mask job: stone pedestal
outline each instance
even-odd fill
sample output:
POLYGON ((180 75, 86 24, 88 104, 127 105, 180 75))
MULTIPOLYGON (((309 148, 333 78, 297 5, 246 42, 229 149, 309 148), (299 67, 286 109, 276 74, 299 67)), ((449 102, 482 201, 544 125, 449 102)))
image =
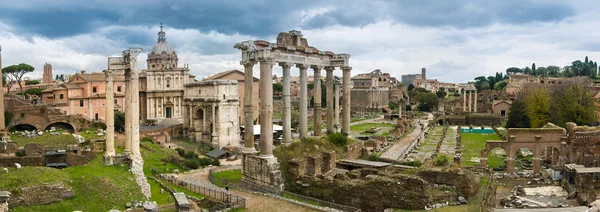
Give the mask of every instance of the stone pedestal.
POLYGON ((281 191, 283 182, 280 169, 280 165, 275 157, 267 158, 260 157, 256 155, 252 154, 243 154, 242 158, 243 170, 242 168, 243 175, 242 179, 243 183, 245 183, 253 185, 257 185, 263 188, 257 188, 257 190, 267 191, 281 191))

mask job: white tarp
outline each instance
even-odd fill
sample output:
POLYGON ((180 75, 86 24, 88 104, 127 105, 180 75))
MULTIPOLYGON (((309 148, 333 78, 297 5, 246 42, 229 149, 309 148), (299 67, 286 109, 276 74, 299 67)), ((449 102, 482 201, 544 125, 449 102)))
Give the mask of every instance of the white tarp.
MULTIPOLYGON (((254 125, 253 127, 254 133, 253 131, 254 135, 260 135, 261 129, 260 125, 254 125)), ((283 129, 283 127, 279 125, 275 125, 274 123, 273 128, 273 133, 276 133, 276 131, 282 131, 283 129)), ((244 127, 243 125, 242 128, 244 127)))

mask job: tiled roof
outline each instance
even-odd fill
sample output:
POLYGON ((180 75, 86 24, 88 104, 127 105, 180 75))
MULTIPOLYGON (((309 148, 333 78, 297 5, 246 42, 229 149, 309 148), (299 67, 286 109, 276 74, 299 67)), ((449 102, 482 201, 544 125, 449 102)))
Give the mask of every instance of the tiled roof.
MULTIPOLYGON (((237 70, 228 70, 230 71, 221 72, 213 75, 206 78, 205 79, 205 80, 209 80, 220 79, 225 76, 230 75, 228 74, 238 73, 242 75, 246 74, 245 73, 241 71, 237 70)), ((259 81, 259 79, 255 77, 253 77, 254 79, 254 81, 259 81)))
MULTIPOLYGON (((76 79, 74 78, 79 77, 82 79, 87 82, 102 82, 106 81, 105 75, 104 73, 94 72, 95 73, 83 74, 79 73, 75 74, 72 79, 76 79)), ((124 75, 115 75, 113 79, 115 81, 125 81, 124 79, 124 75)))

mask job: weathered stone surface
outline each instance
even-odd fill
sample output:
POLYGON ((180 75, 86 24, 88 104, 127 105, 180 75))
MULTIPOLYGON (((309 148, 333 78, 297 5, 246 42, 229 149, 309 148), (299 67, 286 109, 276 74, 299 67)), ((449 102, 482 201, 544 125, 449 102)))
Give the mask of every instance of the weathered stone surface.
POLYGON ((430 183, 450 185, 455 186, 457 190, 458 195, 462 195, 466 197, 471 197, 475 195, 478 191, 479 187, 479 180, 474 173, 465 169, 452 168, 446 169, 438 169, 432 168, 430 169, 422 169, 417 172, 417 175, 430 183))
POLYGON ((60 201, 66 198, 71 198, 75 196, 74 191, 68 189, 62 184, 50 184, 46 185, 35 186, 20 188, 18 194, 15 194, 8 202, 11 207, 20 206, 34 205, 47 204, 60 201))

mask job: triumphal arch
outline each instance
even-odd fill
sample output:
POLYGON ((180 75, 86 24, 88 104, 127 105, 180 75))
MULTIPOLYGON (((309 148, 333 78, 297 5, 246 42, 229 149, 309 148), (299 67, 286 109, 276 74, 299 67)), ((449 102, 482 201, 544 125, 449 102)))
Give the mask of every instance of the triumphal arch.
MULTIPOLYGON (((273 108, 272 67, 277 64, 283 68, 283 99, 284 103, 283 132, 283 143, 291 143, 291 109, 290 86, 290 71, 292 67, 298 68, 300 73, 300 88, 299 129, 300 139, 308 136, 308 107, 307 71, 310 67, 314 72, 314 79, 320 79, 322 70, 326 70, 326 92, 327 102, 334 102, 334 79, 333 71, 337 68, 342 69, 342 88, 343 92, 342 107, 342 133, 350 133, 350 83, 351 68, 349 64, 350 54, 335 54, 329 51, 321 51, 315 47, 310 46, 300 31, 293 30, 279 33, 276 43, 260 40, 254 40, 238 43, 233 47, 242 51, 242 59, 240 63, 244 65, 245 77, 246 82, 253 81, 253 68, 257 63, 260 68, 260 81, 259 88, 261 99, 259 107, 261 131, 260 136, 260 155, 255 155, 252 106, 258 102, 252 99, 252 83, 245 83, 244 108, 245 113, 244 124, 245 129, 244 136, 244 152, 243 163, 244 181, 275 186, 282 185, 277 159, 272 155, 273 135, 273 108)), ((314 130, 314 136, 321 136, 321 80, 314 80, 314 130)), ((327 104, 327 132, 334 132, 334 104, 327 104)))

